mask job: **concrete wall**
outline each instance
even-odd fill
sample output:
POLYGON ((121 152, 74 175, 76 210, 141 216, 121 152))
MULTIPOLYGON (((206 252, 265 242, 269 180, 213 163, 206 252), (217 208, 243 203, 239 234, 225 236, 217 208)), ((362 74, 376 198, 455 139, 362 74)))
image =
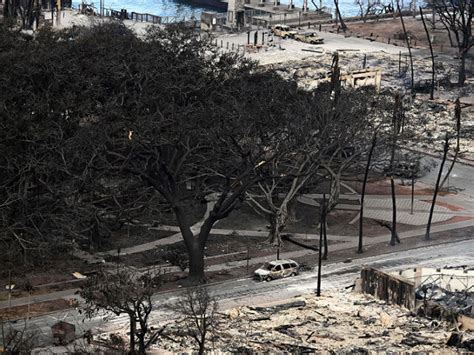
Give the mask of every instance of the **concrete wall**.
POLYGON ((365 267, 361 272, 361 286, 362 292, 372 295, 377 298, 391 304, 399 305, 408 309, 415 309, 415 284, 396 275, 391 275, 373 268, 365 267))
POLYGON ((474 287, 474 270, 452 269, 417 268, 405 270, 396 273, 401 277, 414 282, 417 287, 424 284, 429 284, 433 283, 442 288, 452 292, 463 291, 474 287))

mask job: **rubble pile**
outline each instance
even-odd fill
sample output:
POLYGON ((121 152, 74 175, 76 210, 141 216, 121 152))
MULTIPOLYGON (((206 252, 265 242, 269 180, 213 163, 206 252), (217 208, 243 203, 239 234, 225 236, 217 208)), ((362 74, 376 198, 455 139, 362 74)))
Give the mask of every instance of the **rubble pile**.
MULTIPOLYGON (((416 298, 425 302, 432 301, 429 303, 438 305, 449 311, 450 315, 463 314, 474 318, 474 291, 470 292, 469 291, 461 292, 451 292, 438 286, 438 285, 434 283, 425 284, 419 287, 416 291, 416 298)), ((426 309, 426 305, 421 307, 426 309)), ((438 315, 442 317, 442 314, 438 315)))
MULTIPOLYGON (((430 151, 442 151, 445 134, 448 132, 452 138, 451 151, 454 151, 455 141, 454 101, 459 97, 472 98, 474 94, 474 82, 471 78, 463 88, 453 87, 450 83, 457 81, 457 63, 436 61, 436 75, 437 85, 435 91, 435 101, 429 101, 427 95, 418 95, 413 101, 409 94, 411 78, 409 68, 409 61, 407 57, 382 53, 372 53, 366 54, 355 52, 339 52, 339 65, 342 69, 342 74, 360 70, 364 68, 378 68, 382 70, 382 77, 381 86, 382 90, 401 91, 405 93, 405 100, 404 104, 406 119, 411 139, 402 143, 413 148, 430 151)), ((284 78, 296 80, 301 87, 309 90, 315 88, 318 84, 319 80, 329 75, 332 62, 332 53, 328 53, 315 57, 308 57, 302 60, 268 65, 263 67, 275 71, 284 78)), ((474 161, 474 107, 469 105, 463 108, 460 139, 460 158, 474 161)), ((414 57, 415 85, 419 92, 428 92, 431 76, 431 59, 414 57)))
MULTIPOLYGON (((327 351, 339 353, 398 352, 411 351, 448 354, 456 352, 456 348, 446 345, 452 334, 452 328, 445 322, 416 316, 404 309, 388 305, 369 296, 343 291, 326 292, 321 298, 311 295, 293 300, 276 306, 262 307, 240 307, 231 309, 219 315, 219 323, 213 336, 207 344, 209 350, 240 353, 263 352, 304 352, 327 351)), ((167 330, 166 336, 159 343, 160 348, 175 352, 191 351, 196 347, 190 337, 186 336, 178 324, 167 330)))
MULTIPOLYGON (((446 132, 451 136, 450 145, 452 152, 456 146, 455 133, 454 102, 444 103, 429 102, 429 101, 417 98, 407 107, 406 116, 406 120, 410 123, 413 135, 419 138, 407 143, 416 148, 433 151, 441 152, 443 148, 443 142, 446 132)), ((461 122, 460 147, 459 157, 469 160, 474 160, 474 111, 472 107, 464 110, 462 115, 461 122)))
MULTIPOLYGON (((403 89, 408 90, 410 87, 410 80, 409 59, 404 55, 400 56, 379 52, 365 54, 357 52, 348 51, 348 52, 341 51, 339 54, 339 65, 342 69, 342 73, 355 71, 367 68, 382 69, 382 87, 386 89, 391 89, 398 90, 403 89)), ((330 72, 332 63, 332 53, 326 53, 319 56, 310 56, 301 60, 267 65, 263 67, 274 70, 284 78, 297 80, 300 86, 304 88, 311 89, 315 87, 315 80, 322 78, 330 72)), ((449 83, 457 81, 457 67, 456 63, 449 63, 436 61, 436 79, 439 83, 438 91, 438 95, 447 95, 453 91, 453 88, 448 87, 449 83)), ((415 83, 419 83, 427 80, 431 80, 431 62, 430 58, 423 58, 413 57, 415 72, 415 83)), ((474 88, 463 89, 463 91, 473 92, 474 88)), ((457 94, 454 91, 452 99, 457 94)))

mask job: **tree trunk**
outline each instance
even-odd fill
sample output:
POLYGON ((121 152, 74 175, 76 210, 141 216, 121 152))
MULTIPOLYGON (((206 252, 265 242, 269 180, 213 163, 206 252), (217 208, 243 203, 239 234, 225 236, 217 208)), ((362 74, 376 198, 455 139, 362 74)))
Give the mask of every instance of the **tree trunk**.
POLYGON ((429 32, 424 18, 422 9, 420 6, 419 10, 423 25, 427 38, 429 45, 431 57, 432 67, 431 85, 430 90, 430 99, 433 100, 434 98, 435 75, 435 63, 433 50, 430 35, 429 37, 429 32))
POLYGON ((204 266, 204 248, 201 244, 198 237, 193 237, 191 241, 185 241, 189 256, 189 271, 188 282, 193 285, 201 284, 205 282, 204 266))
POLYGON ((295 195, 288 203, 288 221, 289 223, 293 223, 297 222, 296 211, 297 202, 297 198, 295 195))
POLYGON ((340 174, 335 174, 331 176, 330 194, 329 199, 329 200, 327 204, 327 211, 332 211, 338 203, 339 202, 340 194, 340 174))
POLYGON ((467 55, 467 51, 463 49, 462 49, 459 54, 460 58, 460 65, 458 79, 458 85, 460 86, 464 86, 465 82, 466 75, 465 74, 465 63, 467 55))
POLYGON ((391 183, 392 208, 392 219, 391 236, 390 245, 395 245, 396 243, 400 243, 400 239, 399 238, 396 230, 397 226, 397 215, 396 198, 395 185, 393 173, 390 177, 391 183))
POLYGON ((205 352, 205 342, 204 335, 199 342, 199 346, 198 355, 203 355, 205 352))
POLYGON ((35 0, 35 17, 36 21, 35 25, 35 29, 38 30, 40 23, 41 9, 40 0, 35 0))
POLYGON ((405 25, 399 3, 399 0, 397 0, 397 6, 401 21, 402 27, 406 41, 407 46, 409 54, 411 71, 411 93, 413 99, 415 97, 414 86, 414 75, 413 60, 412 56, 410 40, 408 37, 405 25))
POLYGON ((141 355, 146 355, 146 351, 145 338, 147 330, 141 329, 141 330, 137 335, 138 340, 139 344, 139 349, 138 353, 141 355))
POLYGON ((360 210, 359 223, 359 234, 358 253, 363 253, 363 220, 364 204, 365 194, 368 177, 372 157, 374 149, 376 145, 377 133, 375 133, 373 137, 371 146, 369 151, 364 177, 362 188, 360 205, 361 204, 360 210))
POLYGON ((448 179, 457 160, 460 148, 460 140, 461 118, 461 109, 460 102, 459 98, 457 98, 455 106, 456 131, 456 146, 454 156, 451 163, 450 167, 449 167, 446 175, 439 186, 440 191, 441 190, 448 179))
POLYGON ((282 243, 281 238, 281 233, 286 226, 288 219, 288 215, 287 208, 286 204, 282 204, 280 208, 274 213, 270 217, 270 230, 268 239, 270 243, 275 246, 280 247, 282 243))
POLYGON ((32 24, 33 26, 34 16, 34 4, 33 0, 29 0, 28 2, 28 6, 26 12, 27 24, 27 28, 29 29, 33 29, 32 24))
POLYGON ((429 216, 425 238, 427 241, 431 239, 430 235, 430 231, 432 220, 434 209, 436 203, 437 193, 438 195, 440 181, 449 148, 449 143, 448 134, 446 134, 443 157, 441 163, 440 168, 437 179, 434 192, 432 203, 430 210, 429 216))
POLYGON ((323 195, 323 202, 320 207, 320 230, 319 241, 318 262, 317 284, 317 290, 316 292, 318 297, 320 296, 321 292, 321 277, 322 261, 322 257, 323 235, 323 222, 324 217, 323 215, 325 207, 325 195, 323 195))
POLYGON ((201 227, 199 234, 195 236, 190 227, 186 214, 181 206, 175 205, 173 208, 189 257, 189 274, 186 283, 193 285, 201 284, 205 282, 204 267, 204 247, 213 224, 214 220, 211 215, 207 217, 201 227))
POLYGON ((134 317, 134 315, 129 314, 130 322, 130 352, 131 354, 135 354, 135 341, 136 325, 136 321, 134 317))
POLYGON ((336 14, 337 14, 336 18, 339 18, 340 22, 340 26, 343 31, 345 32, 347 30, 347 26, 346 26, 344 21, 341 15, 339 7, 339 2, 338 0, 334 0, 334 2, 336 9, 336 14))
POLYGON ((394 165, 395 153, 397 142, 398 134, 400 131, 400 124, 402 108, 402 102, 399 94, 397 93, 395 96, 395 106, 393 116, 393 133, 391 149, 390 166, 391 198, 392 196, 392 217, 391 236, 390 245, 395 245, 397 242, 400 243, 396 229, 397 225, 396 194, 394 178, 394 165))

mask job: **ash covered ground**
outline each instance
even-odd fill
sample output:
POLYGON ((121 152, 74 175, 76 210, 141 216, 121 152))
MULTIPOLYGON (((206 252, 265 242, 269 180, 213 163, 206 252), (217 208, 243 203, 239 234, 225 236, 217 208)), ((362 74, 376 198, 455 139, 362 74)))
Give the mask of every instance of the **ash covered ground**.
MULTIPOLYGON (((207 345, 209 350, 220 352, 252 353, 269 352, 329 352, 333 353, 424 352, 440 354, 452 354, 468 350, 462 346, 469 346, 472 334, 465 335, 463 344, 458 344, 458 348, 446 345, 456 327, 443 321, 416 316, 410 311, 396 306, 392 306, 368 296, 344 290, 325 292, 320 298, 314 295, 288 300, 286 303, 264 307, 251 307, 247 306, 234 308, 219 314, 219 321, 214 335, 210 337, 207 345)), ((192 352, 195 348, 195 344, 178 321, 166 331, 166 336, 160 342, 159 349, 174 352, 192 352)))

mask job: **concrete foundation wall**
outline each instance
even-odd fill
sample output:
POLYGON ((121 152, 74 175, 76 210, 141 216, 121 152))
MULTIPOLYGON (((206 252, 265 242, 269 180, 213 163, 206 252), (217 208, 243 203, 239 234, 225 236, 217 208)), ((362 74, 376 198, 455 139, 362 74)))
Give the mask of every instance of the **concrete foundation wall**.
POLYGON ((417 287, 424 284, 434 284, 450 292, 462 292, 474 288, 474 270, 452 269, 445 269, 441 268, 439 269, 429 268, 415 268, 398 272, 398 275, 403 278, 414 282, 417 287))
POLYGON ((369 267, 362 269, 361 274, 362 285, 361 286, 362 292, 372 295, 377 298, 391 304, 399 305, 408 309, 415 309, 415 283, 403 279, 397 276, 388 274, 373 268, 367 268, 369 267))

